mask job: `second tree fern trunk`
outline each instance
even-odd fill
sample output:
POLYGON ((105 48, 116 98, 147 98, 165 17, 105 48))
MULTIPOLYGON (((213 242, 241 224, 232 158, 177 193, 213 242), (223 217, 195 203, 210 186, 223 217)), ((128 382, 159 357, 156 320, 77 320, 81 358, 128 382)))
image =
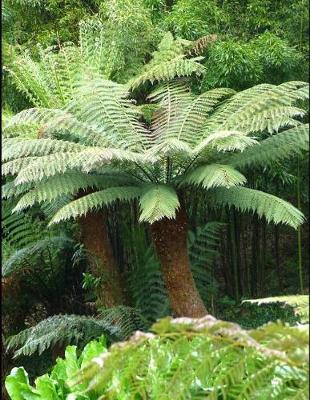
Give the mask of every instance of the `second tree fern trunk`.
POLYGON ((108 308, 125 303, 124 289, 121 274, 113 256, 111 244, 108 235, 105 217, 102 212, 92 212, 80 218, 79 221, 81 233, 81 241, 85 248, 89 254, 89 258, 93 275, 100 278, 100 283, 97 292, 98 302, 100 305, 108 308))
POLYGON ((186 214, 184 210, 180 209, 177 213, 175 219, 171 219, 165 218, 152 224, 151 229, 152 236, 156 251, 160 261, 164 280, 168 293, 172 310, 176 316, 197 317, 201 317, 207 314, 207 311, 196 287, 191 271, 187 248, 187 241, 188 223, 186 214))

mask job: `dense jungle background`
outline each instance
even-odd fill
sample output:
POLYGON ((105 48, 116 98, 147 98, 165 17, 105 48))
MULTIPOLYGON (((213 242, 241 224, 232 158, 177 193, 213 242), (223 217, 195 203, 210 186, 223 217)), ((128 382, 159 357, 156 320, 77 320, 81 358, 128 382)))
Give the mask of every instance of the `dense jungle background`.
MULTIPOLYGON (((2 122, 3 126, 2 247, 2 393, 3 399, 96 399, 103 395, 112 399, 182 399, 215 398, 266 399, 307 398, 304 370, 305 355, 292 373, 287 369, 285 378, 277 365, 260 358, 250 346, 244 354, 206 340, 219 326, 210 316, 203 329, 191 326, 183 332, 166 319, 154 323, 164 317, 202 317, 207 313, 218 319, 240 324, 243 347, 254 338, 260 345, 283 351, 294 360, 290 352, 306 347, 305 331, 289 331, 289 326, 308 323, 309 263, 309 178, 308 139, 309 17, 307 0, 2 0, 2 122), (111 356, 103 373, 94 365, 85 370, 84 382, 74 382, 72 394, 66 384, 87 362, 111 348, 111 356), (154 134, 156 145, 143 154, 140 147, 147 129, 154 134), (147 332, 123 349, 114 343, 129 339, 136 330, 147 332), (201 152, 211 157, 213 170, 195 163, 201 152), (281 382, 271 398, 265 384, 276 377, 281 382), (255 330, 268 322, 279 320, 288 324, 269 325, 261 331, 255 330), (210 372, 216 363, 220 365, 217 382, 210 372), (203 358, 189 361, 194 347, 203 358), (4 380, 13 367, 21 367, 8 379, 5 389, 4 380), (233 386, 228 395, 213 388, 233 386), (211 115, 209 125, 201 123, 204 113, 211 115), (208 134, 196 140, 203 126, 208 134), (283 349, 276 344, 276 335, 282 338, 283 349), (185 343, 188 332, 196 338, 185 343), (203 378, 198 371, 202 364, 205 369, 203 378), (237 192, 244 183, 248 192, 237 192), (244 300, 265 299, 259 304, 244 300), (148 379, 135 379, 140 373, 148 379), (156 342, 145 335, 156 335, 156 342), (99 154, 99 146, 108 150, 99 154)), ((235 325, 227 325, 227 330, 234 330, 235 325)))

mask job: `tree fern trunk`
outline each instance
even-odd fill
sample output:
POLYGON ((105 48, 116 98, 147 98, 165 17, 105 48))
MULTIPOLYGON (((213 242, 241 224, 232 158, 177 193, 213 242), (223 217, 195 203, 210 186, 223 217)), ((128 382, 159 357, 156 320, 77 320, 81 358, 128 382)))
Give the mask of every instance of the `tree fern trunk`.
POLYGON ((191 272, 187 248, 188 219, 185 211, 182 207, 177 213, 176 218, 172 220, 166 218, 156 222, 151 225, 151 231, 152 237, 161 265, 163 276, 169 296, 171 306, 173 311, 176 316, 197 317, 202 317, 208 313, 201 298, 198 291, 191 272))
POLYGON ((106 221, 102 212, 90 213, 80 218, 79 220, 81 235, 81 241, 90 256, 89 258, 93 275, 102 279, 97 289, 98 303, 100 306, 111 307, 125 303, 124 288, 120 272, 113 255, 112 249, 107 230, 106 221))

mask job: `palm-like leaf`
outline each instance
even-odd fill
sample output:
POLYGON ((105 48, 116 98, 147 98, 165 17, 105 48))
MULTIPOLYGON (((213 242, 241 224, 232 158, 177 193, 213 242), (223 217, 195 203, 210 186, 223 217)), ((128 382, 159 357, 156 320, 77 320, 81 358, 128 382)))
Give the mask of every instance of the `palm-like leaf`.
POLYGON ((208 197, 208 200, 211 206, 233 206, 243 212, 256 212, 261 217, 265 217, 268 222, 281 223, 281 222, 289 225, 296 229, 304 220, 303 214, 297 209, 289 203, 273 195, 261 191, 243 187, 238 187, 229 189, 223 188, 219 188, 210 193, 208 197))
POLYGON ((50 223, 51 224, 85 215, 89 212, 98 209, 105 207, 111 204, 116 201, 130 201, 140 196, 141 191, 139 187, 131 186, 126 187, 116 187, 105 189, 104 190, 89 194, 78 199, 73 201, 59 210, 52 219, 50 223))
POLYGON ((141 212, 139 220, 141 222, 145 221, 151 223, 159 220, 163 218, 174 219, 176 214, 176 212, 180 205, 178 197, 176 192, 173 188, 166 185, 150 185, 142 194, 140 200, 140 206, 141 212))

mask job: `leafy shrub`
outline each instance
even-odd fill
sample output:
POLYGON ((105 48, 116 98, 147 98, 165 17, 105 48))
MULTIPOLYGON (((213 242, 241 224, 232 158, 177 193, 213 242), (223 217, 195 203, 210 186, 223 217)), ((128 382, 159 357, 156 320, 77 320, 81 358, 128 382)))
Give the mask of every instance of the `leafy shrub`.
POLYGON ((28 400, 32 399, 53 400, 68 400, 81 399, 95 400, 98 396, 90 394, 84 395, 82 393, 87 384, 81 384, 71 387, 66 384, 66 381, 71 378, 92 359, 106 350, 106 344, 103 336, 88 343, 84 348, 80 356, 78 356, 76 346, 67 346, 64 359, 58 358, 55 365, 49 374, 45 374, 37 378, 34 383, 34 386, 30 385, 28 375, 23 367, 13 368, 10 375, 6 379, 5 385, 11 400, 28 400))
POLYGON ((269 305, 279 305, 283 309, 289 309, 293 312, 294 316, 298 319, 303 323, 309 323, 309 295, 291 295, 287 296, 280 296, 265 298, 250 300, 246 300, 242 303, 251 304, 259 306, 262 305, 265 307, 269 305))
POLYGON ((78 358, 75 346, 67 346, 65 359, 58 359, 50 374, 45 374, 35 380, 35 387, 30 386, 26 371, 22 368, 14 368, 6 380, 6 387, 12 400, 45 399, 90 400, 102 398, 115 400, 142 399, 170 400, 189 399, 193 400, 208 397, 208 399, 285 399, 296 398, 306 400, 308 395, 308 359, 307 355, 308 339, 308 330, 303 327, 292 327, 278 323, 270 323, 258 329, 246 331, 235 324, 218 320, 210 316, 199 319, 180 318, 178 319, 164 318, 152 326, 153 333, 136 332, 129 341, 112 345, 108 352, 103 338, 89 343, 78 358))
POLYGON ((71 385, 88 383, 88 390, 96 390, 106 399, 154 399, 158 400, 179 399, 199 399, 203 398, 214 399, 285 399, 294 398, 307 399, 308 388, 307 383, 307 350, 308 332, 304 328, 272 323, 255 330, 245 331, 235 324, 217 320, 210 315, 200 319, 181 318, 177 319, 166 318, 153 325, 154 334, 138 332, 127 342, 113 345, 109 351, 99 356, 81 371, 77 378, 70 381, 71 385))

